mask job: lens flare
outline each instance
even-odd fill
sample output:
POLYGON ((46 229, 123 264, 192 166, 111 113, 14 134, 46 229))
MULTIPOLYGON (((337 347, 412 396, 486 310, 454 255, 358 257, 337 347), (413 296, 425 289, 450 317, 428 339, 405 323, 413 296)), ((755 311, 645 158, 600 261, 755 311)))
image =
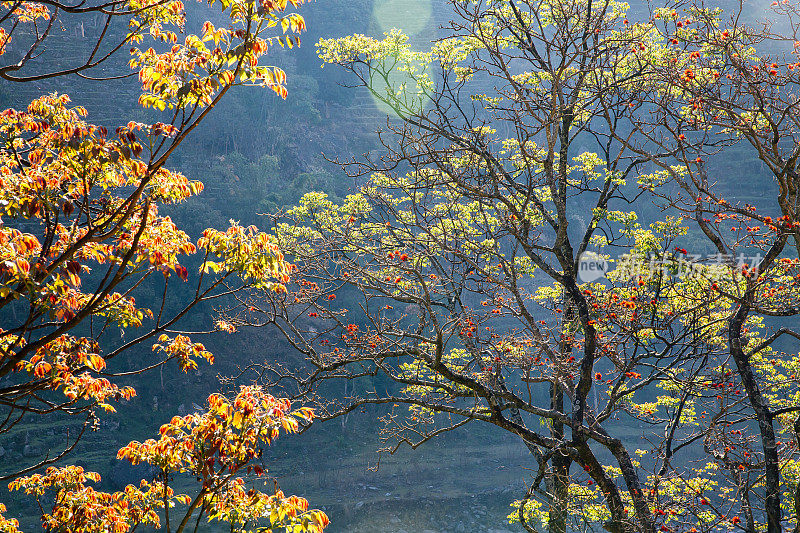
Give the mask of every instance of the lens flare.
POLYGON ((401 29, 406 35, 413 36, 418 34, 427 28, 432 16, 431 0, 375 0, 373 7, 373 15, 381 30, 388 31, 393 28, 401 29))

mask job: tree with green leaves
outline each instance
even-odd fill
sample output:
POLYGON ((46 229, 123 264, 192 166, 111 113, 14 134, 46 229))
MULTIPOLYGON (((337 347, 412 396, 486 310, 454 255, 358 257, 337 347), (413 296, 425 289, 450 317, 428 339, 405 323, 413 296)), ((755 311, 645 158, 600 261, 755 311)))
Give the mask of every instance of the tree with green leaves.
MULTIPOLYGON (((626 3, 577 0, 484 0, 452 3, 454 14, 446 35, 421 52, 398 30, 377 39, 361 35, 319 41, 320 58, 347 70, 356 82, 394 110, 380 155, 342 162, 352 175, 368 178, 361 190, 338 204, 315 192, 276 220, 275 233, 294 271, 287 294, 241 294, 226 316, 235 325, 275 325, 306 358, 305 367, 266 364, 261 379, 316 407, 321 419, 338 417, 369 404, 385 406, 383 433, 390 453, 403 443, 415 447, 450 430, 481 422, 516 435, 532 454, 533 473, 519 472, 528 488, 509 517, 531 532, 605 529, 614 532, 780 530, 797 527, 798 517, 798 356, 782 342, 800 335, 778 319, 798 313, 800 258, 784 245, 800 226, 793 210, 797 62, 792 48, 782 59, 766 56, 792 37, 743 22, 741 10, 729 13, 694 2, 658 8, 637 21, 626 3), (772 169, 778 185, 759 175, 772 200, 760 206, 723 198, 724 176, 714 177, 714 162, 734 150, 751 150, 772 169), (331 397, 332 383, 366 379, 382 384, 343 398, 331 397)), ((794 14, 784 2, 775 8, 794 14)))

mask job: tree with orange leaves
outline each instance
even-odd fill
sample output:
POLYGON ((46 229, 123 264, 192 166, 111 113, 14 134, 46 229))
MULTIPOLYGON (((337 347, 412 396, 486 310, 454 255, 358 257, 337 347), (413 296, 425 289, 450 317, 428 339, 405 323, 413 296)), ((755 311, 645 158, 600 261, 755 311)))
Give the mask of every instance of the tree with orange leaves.
MULTIPOLYGON (((7 109, 0 114, 0 376, 5 383, 0 389, 0 433, 9 431, 27 415, 46 417, 74 416, 82 420, 82 430, 66 448, 2 474, 5 480, 41 469, 62 459, 115 402, 135 396, 134 388, 116 384, 115 358, 134 347, 152 342, 154 357, 123 373, 133 375, 175 360, 184 372, 195 368, 199 359, 213 362, 213 355, 187 333, 176 334, 179 322, 198 304, 251 288, 283 292, 290 270, 273 238, 253 227, 209 228, 195 241, 160 210, 200 193, 204 185, 166 167, 169 158, 234 85, 264 86, 286 99, 285 72, 264 62, 271 46, 295 47, 306 22, 294 11, 300 0, 208 1, 226 21, 219 27, 207 21, 198 34, 186 33, 187 16, 181 0, 117 0, 75 4, 49 0, 45 2, 6 2, 0 10, 0 77, 12 84, 72 75, 99 80, 100 67, 130 48, 129 65, 141 83, 140 105, 165 114, 165 120, 156 123, 124 122, 113 132, 87 121, 85 109, 63 94, 48 94, 34 100, 23 110, 7 109), (81 61, 61 69, 47 70, 47 46, 54 38, 52 29, 89 17, 101 20, 99 32, 81 61), (178 283, 193 284, 185 301, 175 302, 171 295, 178 283), (134 332, 121 342, 109 342, 110 331, 134 332), (162 299, 143 305, 141 295, 155 289, 162 299)), ((253 460, 257 443, 273 438, 276 424, 292 431, 298 418, 285 412, 287 405, 253 390, 240 394, 232 405, 217 397, 207 418, 190 419, 161 438, 175 438, 188 427, 186 446, 195 446, 210 475, 221 475, 200 489, 200 510, 234 523, 250 523, 234 516, 251 497, 262 503, 249 511, 287 508, 301 522, 309 517, 300 501, 246 492, 242 481, 231 477, 253 460), (213 448, 237 434, 239 450, 213 448), (225 465, 226 473, 216 472, 213 460, 225 465)), ((106 530, 111 521, 129 524, 157 522, 156 505, 173 505, 166 481, 113 494, 99 494, 85 484, 100 477, 71 466, 16 479, 11 486, 40 497, 46 489, 57 491, 56 507, 43 518, 48 529, 106 530), (89 514, 88 499, 103 509, 89 514), (81 524, 72 510, 84 510, 81 524)), ((165 458, 168 467, 192 472, 201 466, 177 466, 165 458)), ((232 333, 230 324, 219 321, 216 329, 232 333)), ((135 460, 162 461, 157 455, 140 456, 135 460)), ((13 519, 0 519, 4 527, 13 527, 13 519)))
POLYGON ((130 443, 119 451, 118 458, 136 464, 145 463, 158 468, 159 474, 154 481, 143 480, 138 487, 129 484, 123 491, 111 493, 97 491, 86 483, 100 481, 100 475, 75 466, 49 467, 45 473, 18 478, 11 485, 11 490, 20 490, 35 497, 41 506, 46 505, 42 498, 54 492, 52 511, 43 514, 43 526, 49 531, 127 533, 141 524, 159 528, 163 524, 168 531, 183 532, 204 518, 229 524, 231 531, 285 531, 319 533, 329 524, 324 512, 309 509, 307 500, 294 496, 286 496, 280 491, 265 493, 255 487, 265 473, 264 467, 252 464, 261 456, 261 446, 270 444, 283 431, 290 433, 298 431, 300 422, 310 422, 313 413, 305 407, 292 412, 289 401, 270 396, 257 387, 242 388, 232 402, 217 394, 209 396, 207 411, 173 419, 161 427, 159 438, 130 443), (174 473, 198 480, 199 486, 196 495, 176 494, 170 486, 174 473), (254 473, 246 482, 240 475, 254 473))

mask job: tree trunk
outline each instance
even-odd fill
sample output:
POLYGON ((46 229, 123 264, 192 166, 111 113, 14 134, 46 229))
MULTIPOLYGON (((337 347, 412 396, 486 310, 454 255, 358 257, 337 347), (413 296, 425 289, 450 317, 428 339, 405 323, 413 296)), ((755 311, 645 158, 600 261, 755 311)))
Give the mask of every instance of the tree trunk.
MULTIPOLYGON (((567 533, 567 527, 569 472, 571 461, 569 457, 563 454, 556 453, 552 459, 552 471, 548 485, 548 491, 550 495, 550 504, 548 520, 548 533, 567 533)), ((558 411, 563 412, 564 394, 559 385, 551 384, 551 408, 558 411)), ((564 427, 562 422, 553 422, 551 431, 551 435, 554 439, 563 440, 564 436, 564 427)))

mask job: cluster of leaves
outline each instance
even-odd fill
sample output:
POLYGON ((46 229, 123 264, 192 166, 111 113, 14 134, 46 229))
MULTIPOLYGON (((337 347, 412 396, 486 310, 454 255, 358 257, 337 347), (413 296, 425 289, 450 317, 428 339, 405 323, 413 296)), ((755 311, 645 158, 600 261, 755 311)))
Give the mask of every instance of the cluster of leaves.
MULTIPOLYGON (((200 35, 187 35, 183 45, 174 44, 168 52, 159 53, 152 48, 133 51, 130 66, 138 71, 144 92, 139 100, 141 105, 161 110, 188 107, 204 107, 210 105, 219 91, 236 83, 266 86, 285 99, 288 93, 285 87, 286 74, 279 68, 259 64, 272 44, 291 47, 299 44, 298 34, 305 29, 304 19, 297 13, 281 14, 287 7, 288 1, 278 2, 267 0, 258 2, 228 1, 220 3, 232 23, 231 28, 217 27, 207 20, 200 35), (267 37, 264 33, 279 25, 285 35, 267 37)), ((177 34, 170 31, 159 31, 157 37, 168 43, 177 43, 177 34)), ((297 0, 290 2, 295 8, 300 4, 297 0)), ((182 2, 173 2, 182 9, 182 2)))
MULTIPOLYGON (((217 274, 197 300, 210 295, 227 277, 238 276, 245 283, 278 289, 287 277, 287 265, 268 235, 232 225, 227 233, 209 229, 196 245, 166 216, 158 215, 158 204, 179 202, 203 189, 201 184, 161 167, 151 172, 148 162, 135 156, 142 153, 142 143, 151 143, 174 131, 166 124, 147 126, 133 122, 118 130, 116 139, 109 139, 106 130, 82 121, 83 109, 69 107, 68 97, 52 95, 35 100, 26 111, 8 110, 1 115, 5 145, 1 153, 3 223, 0 234, 3 245, 0 272, 0 305, 28 313, 16 323, 9 317, 0 333, 3 354, 0 372, 20 376, 18 384, 1 394, 11 403, 23 401, 31 390, 60 390, 66 397, 65 407, 77 406, 80 399, 110 409, 107 399, 129 398, 135 394, 131 387, 120 388, 95 374, 106 370, 106 361, 96 337, 70 336, 70 332, 89 317, 104 323, 101 329, 139 327, 148 319, 160 321, 144 338, 164 330, 170 322, 135 303, 135 289, 151 274, 162 273, 166 284, 173 274, 186 281, 189 272, 180 259, 201 249, 204 254, 203 272, 213 268, 217 274), (35 228, 37 234, 24 232, 20 228, 35 228), (122 192, 132 187, 137 191, 130 196, 122 192)), ((183 367, 193 366, 197 354, 179 350, 183 367)), ((177 352, 165 351, 167 360, 178 357, 177 352)))
POLYGON ((279 531, 320 533, 329 522, 324 512, 309 509, 307 501, 296 496, 286 496, 280 491, 266 493, 255 488, 266 471, 254 463, 261 454, 261 446, 272 442, 282 429, 290 433, 297 432, 300 422, 310 422, 313 414, 307 407, 292 412, 290 402, 270 396, 257 387, 245 387, 230 401, 219 395, 209 396, 207 411, 173 419, 161 427, 159 438, 141 442, 132 442, 118 452, 118 458, 137 464, 145 463, 157 468, 159 473, 154 481, 143 480, 138 487, 129 484, 124 490, 112 493, 97 491, 86 483, 100 481, 100 475, 77 466, 49 467, 46 473, 18 478, 9 485, 12 490, 21 490, 34 497, 43 506, 52 494, 52 510, 42 516, 43 526, 47 531, 88 532, 111 531, 125 533, 143 525, 160 528, 163 519, 168 532, 177 511, 185 506, 184 514, 179 516, 176 532, 184 532, 193 518, 198 523, 202 517, 229 524, 231 531, 279 531), (176 494, 169 485, 174 473, 197 479, 200 485, 196 495, 176 494), (237 475, 253 472, 248 481, 237 475))

